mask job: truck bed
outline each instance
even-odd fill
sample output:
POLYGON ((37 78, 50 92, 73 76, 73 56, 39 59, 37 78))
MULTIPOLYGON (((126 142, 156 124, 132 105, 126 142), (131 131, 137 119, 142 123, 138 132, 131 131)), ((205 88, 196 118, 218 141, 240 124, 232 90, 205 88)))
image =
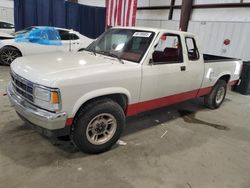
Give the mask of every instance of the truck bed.
POLYGON ((215 62, 213 63, 219 62, 232 61, 239 60, 239 59, 227 57, 221 56, 212 55, 208 54, 203 54, 205 64, 206 63, 211 63, 215 62))

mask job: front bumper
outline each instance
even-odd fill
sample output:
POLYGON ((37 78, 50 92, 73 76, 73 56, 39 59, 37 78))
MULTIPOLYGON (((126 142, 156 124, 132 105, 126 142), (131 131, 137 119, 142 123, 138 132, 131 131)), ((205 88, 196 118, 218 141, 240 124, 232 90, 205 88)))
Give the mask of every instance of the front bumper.
POLYGON ((7 92, 10 102, 14 107, 19 116, 25 121, 29 123, 36 130, 50 137, 66 135, 70 130, 70 128, 65 126, 66 121, 67 117, 67 113, 63 112, 57 113, 48 112, 48 111, 41 109, 29 103, 17 94, 15 92, 13 88, 11 83, 9 83, 7 87, 7 92))

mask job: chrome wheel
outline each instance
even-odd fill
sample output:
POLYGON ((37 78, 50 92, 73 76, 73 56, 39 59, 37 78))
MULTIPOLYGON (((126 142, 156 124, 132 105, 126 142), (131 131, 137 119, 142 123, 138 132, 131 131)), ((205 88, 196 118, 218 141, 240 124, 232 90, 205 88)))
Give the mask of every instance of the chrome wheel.
POLYGON ((4 49, 1 53, 1 61, 5 64, 9 65, 18 57, 20 57, 20 53, 16 50, 10 49, 4 49))
POLYGON ((221 87, 218 91, 216 95, 216 99, 215 100, 217 104, 219 104, 223 101, 225 94, 226 91, 224 87, 221 87))
POLYGON ((86 132, 87 138, 89 142, 95 145, 99 145, 107 143, 114 135, 116 131, 117 127, 117 122, 114 116, 110 114, 106 113, 102 113, 94 117, 90 122, 87 127, 86 132))

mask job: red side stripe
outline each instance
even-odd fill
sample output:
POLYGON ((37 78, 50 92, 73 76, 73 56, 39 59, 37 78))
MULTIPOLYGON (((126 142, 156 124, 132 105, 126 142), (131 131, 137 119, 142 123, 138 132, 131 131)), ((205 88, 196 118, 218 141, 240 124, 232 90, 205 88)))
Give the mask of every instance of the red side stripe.
MULTIPOLYGON (((203 88, 196 90, 186 92, 179 94, 174 95, 156 99, 151 100, 133 104, 130 104, 127 109, 127 116, 131 116, 139 113, 154 109, 166 106, 177 103, 181 102, 198 97, 203 96, 210 93, 212 89, 212 87, 206 87, 208 88, 203 88)), ((66 126, 71 126, 73 123, 73 118, 68 118, 66 121, 66 126)), ((231 86, 234 85, 239 81, 237 80, 233 80, 227 84, 231 86)))
POLYGON ((230 86, 232 86, 237 84, 239 80, 234 80, 232 81, 231 81, 227 84, 230 86))
POLYGON ((197 94, 197 97, 203 96, 210 93, 212 89, 212 87, 209 87, 200 89, 199 90, 197 94))
POLYGON ((133 104, 129 105, 127 111, 127 116, 131 116, 142 112, 158 108, 181 102, 201 96, 207 94, 211 91, 212 87, 208 87, 210 88, 204 88, 199 90, 195 90, 174 95, 156 99, 151 100, 133 104))
POLYGON ((67 118, 65 125, 67 126, 71 126, 73 123, 73 118, 67 118))

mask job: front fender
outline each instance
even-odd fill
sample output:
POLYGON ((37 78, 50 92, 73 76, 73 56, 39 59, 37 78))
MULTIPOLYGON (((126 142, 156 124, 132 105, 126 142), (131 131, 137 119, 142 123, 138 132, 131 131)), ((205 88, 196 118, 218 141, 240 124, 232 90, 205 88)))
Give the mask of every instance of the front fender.
POLYGON ((70 117, 74 117, 77 112, 83 104, 92 99, 107 95, 116 94, 124 94, 126 97, 127 95, 128 103, 131 101, 131 95, 129 91, 127 89, 118 87, 111 87, 109 88, 105 88, 96 90, 86 93, 77 100, 73 108, 71 115, 73 115, 70 117))
POLYGON ((2 49, 4 47, 13 47, 19 50, 23 56, 25 55, 25 51, 22 45, 17 44, 9 42, 5 43, 6 42, 2 42, 0 45, 0 49, 2 49))

